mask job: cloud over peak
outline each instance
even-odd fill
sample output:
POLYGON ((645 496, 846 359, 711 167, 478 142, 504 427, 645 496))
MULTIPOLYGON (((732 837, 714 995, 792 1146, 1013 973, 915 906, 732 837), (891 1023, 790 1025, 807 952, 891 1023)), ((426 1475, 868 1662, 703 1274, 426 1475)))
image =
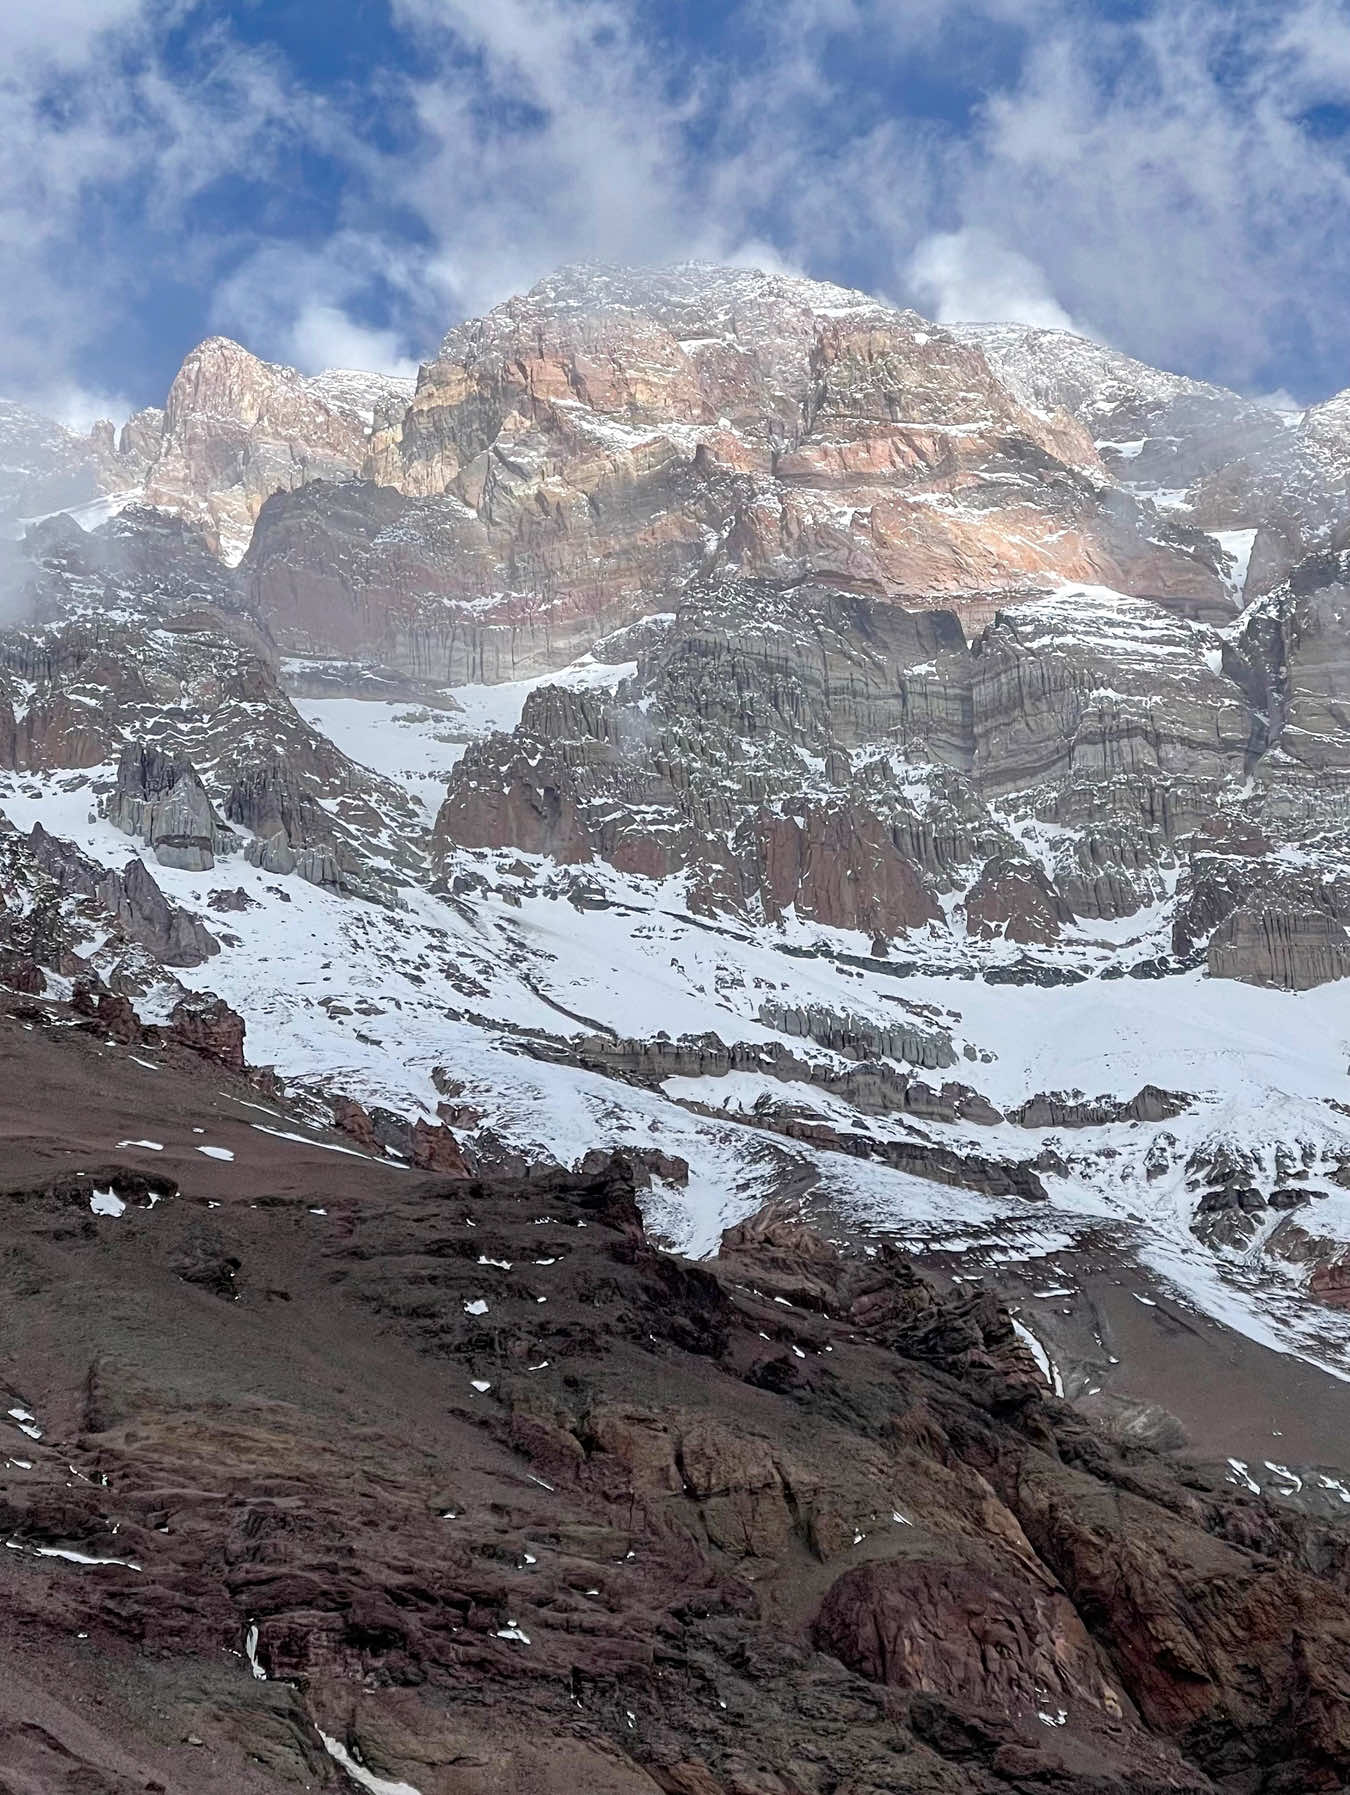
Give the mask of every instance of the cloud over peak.
POLYGON ((183 349, 213 329, 302 367, 358 359, 404 372, 448 327, 567 261, 666 262, 692 256, 766 264, 862 287, 949 319, 996 318, 1080 330, 1143 358, 1234 386, 1314 397, 1350 382, 1341 300, 1350 272, 1350 15, 1346 0, 1296 0, 1276 10, 1247 1, 941 0, 913 9, 874 0, 738 0, 698 26, 649 0, 387 0, 387 9, 295 0, 286 32, 267 30, 267 8, 233 0, 19 0, 7 10, 9 63, 0 83, 0 234, 11 275, 0 295, 0 390, 22 395, 65 385, 154 398, 183 349))

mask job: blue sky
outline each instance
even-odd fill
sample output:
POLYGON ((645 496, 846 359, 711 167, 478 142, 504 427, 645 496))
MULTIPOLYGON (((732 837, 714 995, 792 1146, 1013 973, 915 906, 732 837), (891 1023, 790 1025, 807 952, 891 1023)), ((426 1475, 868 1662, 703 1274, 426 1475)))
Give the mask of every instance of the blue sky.
POLYGON ((216 330, 305 369, 338 364, 404 368, 430 352, 445 330, 569 260, 660 261, 699 256, 776 266, 863 287, 945 319, 1002 317, 1070 326, 1144 358, 1260 394, 1281 388, 1306 401, 1350 385, 1350 0, 755 0, 5 0, 8 65, 0 75, 0 390, 74 417, 158 401, 187 348, 216 330))

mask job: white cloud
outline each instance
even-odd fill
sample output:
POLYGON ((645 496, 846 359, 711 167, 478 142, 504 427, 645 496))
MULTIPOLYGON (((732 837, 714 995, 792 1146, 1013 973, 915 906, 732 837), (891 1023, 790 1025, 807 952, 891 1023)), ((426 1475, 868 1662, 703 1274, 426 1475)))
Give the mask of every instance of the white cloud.
POLYGON ((0 390, 21 397, 83 386, 78 370, 85 351, 100 350, 107 384, 120 383, 117 344, 146 291, 169 281, 189 285, 229 249, 229 234, 186 224, 192 207, 216 180, 245 170, 267 173, 298 140, 322 145, 329 125, 322 106, 288 86, 270 55, 241 47, 222 27, 201 28, 189 64, 168 72, 159 54, 163 34, 189 0, 58 0, 45 12, 32 0, 19 0, 17 14, 5 16, 7 65, 0 75, 0 249, 6 272, 0 291, 0 390))
POLYGON ((5 55, 11 63, 36 59, 58 64, 75 64, 86 58, 98 39, 123 29, 146 13, 146 0, 5 0, 5 55))
POLYGON ((417 375, 418 362, 406 355, 396 332, 368 327, 354 321, 338 306, 311 302, 303 308, 290 330, 291 348, 289 358, 302 372, 313 373, 334 369, 359 369, 409 377, 417 375))
POLYGON ((931 235, 920 244, 909 264, 909 278, 921 306, 940 322, 1009 322, 1086 334, 1055 299, 1041 270, 1028 257, 1003 245, 990 233, 977 227, 931 235))
POLYGON ((87 434, 96 422, 107 420, 120 426, 137 407, 123 394, 89 389, 65 380, 39 389, 29 396, 29 402, 34 409, 79 434, 87 434))
POLYGON ((1250 395, 1252 403, 1267 410, 1288 415, 1297 414, 1301 415, 1304 409, 1293 395, 1285 388, 1279 388, 1272 391, 1250 395))
POLYGON ((156 283, 207 289, 200 323, 302 367, 353 360, 395 369, 430 351, 455 316, 480 312, 565 261, 740 260, 864 285, 947 318, 1000 316, 1091 331, 1136 355, 1254 389, 1286 379, 1291 342, 1330 365, 1341 348, 1343 295, 1350 278, 1350 177, 1341 143, 1307 128, 1305 108, 1350 94, 1350 0, 1152 0, 1127 17, 1063 0, 733 0, 748 50, 720 58, 654 30, 672 14, 645 0, 391 0, 397 24, 418 39, 418 75, 377 70, 364 103, 384 105, 401 147, 378 149, 342 116, 343 96, 317 97, 275 57, 237 44, 222 24, 190 30, 191 68, 170 74, 159 52, 166 24, 192 9, 188 0, 9 0, 0 98, 0 391, 75 383, 82 353, 98 349, 106 384, 118 386, 117 332, 156 283), (305 150, 329 159, 344 189, 327 239, 276 223, 265 200, 224 227, 197 206, 216 178, 244 171, 264 195, 281 186, 305 150), (984 95, 970 118, 944 118, 917 90, 915 72, 955 69, 984 95))
POLYGON ((1035 260, 1068 310, 1092 318, 1109 339, 1146 359, 1247 384, 1258 379, 1294 325, 1325 353, 1343 336, 1336 295, 1350 277, 1350 239, 1345 228, 1350 189, 1343 146, 1308 129, 1301 116, 1313 83, 1314 41, 1295 30, 1299 19, 1335 13, 1350 29, 1350 13, 1342 5, 1272 9, 1247 1, 1183 0, 1118 26, 1068 9, 1038 34, 1020 81, 989 97, 980 132, 963 152, 956 196, 962 227, 992 230, 1035 260))

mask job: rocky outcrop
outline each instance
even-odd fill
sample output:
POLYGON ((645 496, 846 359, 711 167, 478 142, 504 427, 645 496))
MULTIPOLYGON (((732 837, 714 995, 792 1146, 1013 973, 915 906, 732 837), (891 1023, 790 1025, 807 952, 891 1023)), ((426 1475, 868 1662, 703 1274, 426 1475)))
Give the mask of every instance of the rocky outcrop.
POLYGON ((170 904, 140 859, 133 858, 121 874, 102 867, 36 824, 27 842, 35 863, 53 879, 59 892, 95 899, 142 946, 164 966, 195 967, 219 952, 219 943, 196 917, 178 906, 170 904))
POLYGON ((1024 945, 1031 943, 1047 945, 1057 939, 1062 925, 1074 921, 1073 912, 1038 864, 1005 855, 987 861, 974 884, 967 891, 964 902, 967 933, 985 939, 1001 938, 1024 945))
POLYGON ((765 1026, 790 1037, 808 1039, 829 1050, 857 1060, 896 1059, 927 1068, 956 1064, 957 1055, 949 1039, 927 1026, 916 1016, 907 1023, 887 1027, 862 1017, 832 1010, 822 1006, 788 1006, 776 1000, 766 1000, 759 1005, 759 1019, 765 1026))
POLYGON ((1184 1113, 1193 1101, 1188 1095, 1164 1090, 1147 1084, 1131 1099, 1121 1100, 1106 1096, 1089 1100, 1059 1092, 1038 1093, 1023 1103, 1006 1111, 1006 1120, 1030 1128, 1064 1128, 1095 1127, 1126 1122, 1157 1122, 1167 1120, 1184 1113))
POLYGON ((454 1177, 468 1177, 468 1168, 458 1143, 449 1129, 442 1124, 434 1124, 419 1118, 411 1129, 410 1158, 413 1165, 427 1171, 454 1177))
POLYGON ((905 1690, 932 1692, 1008 1716, 1095 1710, 1104 1723, 1118 1722, 1124 1716, 1122 1693, 1067 1597, 1035 1576, 993 1575, 964 1563, 900 1558, 858 1566, 842 1575, 831 1587, 816 1618, 813 1635, 816 1644, 871 1681, 905 1690))
POLYGON ((1194 852, 1181 886, 1172 928, 1173 951, 1183 958, 1197 958, 1202 946, 1209 975, 1293 990, 1307 989, 1344 976, 1350 967, 1350 884, 1338 867, 1320 875, 1274 857, 1269 860, 1194 852))
POLYGON ((1104 464, 1123 482, 1139 490, 1181 490, 1240 459, 1266 455, 1288 435, 1282 415, 1211 384, 1157 369, 1067 331, 1005 324, 971 324, 952 327, 956 337, 978 346, 1003 383, 1027 406, 1062 411, 1077 419, 1088 431, 1104 464))
POLYGON ((1216 929, 1207 947, 1207 964, 1210 976, 1293 990, 1307 989, 1350 975, 1350 934, 1339 920, 1322 909, 1300 908, 1285 904, 1258 901, 1238 906, 1216 929))
POLYGON ((224 803, 226 817, 253 832, 244 850, 249 863, 277 876, 297 875, 312 884, 342 889, 346 883, 339 861, 339 848, 328 814, 283 755, 271 754, 240 769, 224 803))
POLYGON ((1328 780, 1338 790, 1350 768, 1350 754, 1345 741, 1344 695, 1350 671, 1350 653, 1346 646, 1346 624, 1350 614, 1350 552, 1313 555, 1248 613, 1237 646, 1233 672, 1247 684, 1262 725, 1255 744, 1263 753, 1256 774, 1277 789, 1286 783, 1292 786, 1291 798, 1328 780))
MULTIPOLYGON (((930 1119, 992 1125, 1003 1119, 999 1111, 971 1087, 951 1080, 937 1088, 889 1063, 868 1060, 842 1068, 832 1062, 806 1059, 775 1040, 725 1043, 716 1033, 673 1039, 659 1032, 653 1037, 619 1038, 603 1035, 581 1035, 562 1044, 520 1032, 517 1038, 520 1049, 539 1059, 570 1064, 657 1089, 670 1079, 720 1079, 736 1072, 754 1072, 783 1082, 810 1085, 871 1115, 905 1113, 930 1119)), ((936 1066, 951 1064, 950 1043, 940 1036, 908 1037, 901 1030, 878 1035, 898 1045, 910 1040, 920 1057, 911 1063, 936 1066)), ((754 1104, 753 1116, 762 1120, 780 1113, 771 1096, 763 1096, 754 1104)))
POLYGON ((1305 558, 1344 546, 1347 496, 1350 491, 1350 395, 1344 392, 1306 410, 1293 429, 1283 428, 1273 442, 1254 444, 1198 480, 1187 495, 1190 512, 1209 529, 1254 530, 1246 587, 1249 598, 1276 587, 1305 558))
POLYGON ((147 843, 160 864, 196 872, 212 869, 218 855, 236 850, 240 842, 217 817, 206 790, 190 764, 174 760, 146 743, 127 743, 119 763, 116 787, 108 803, 109 820, 117 827, 147 843))
POLYGON ((307 380, 292 370, 264 362, 228 339, 212 337, 189 354, 168 393, 157 442, 150 419, 141 413, 123 436, 123 453, 146 463, 143 473, 147 502, 179 513, 202 527, 210 543, 227 561, 237 561, 247 547, 258 512, 269 495, 310 481, 340 479, 360 472, 375 406, 410 396, 408 384, 369 375, 348 378, 349 392, 331 375, 307 380))
POLYGON ((244 1020, 222 1000, 209 993, 193 993, 180 1000, 170 1013, 167 1032, 169 1040, 238 1073, 245 1070, 244 1043, 246 1030, 244 1020))

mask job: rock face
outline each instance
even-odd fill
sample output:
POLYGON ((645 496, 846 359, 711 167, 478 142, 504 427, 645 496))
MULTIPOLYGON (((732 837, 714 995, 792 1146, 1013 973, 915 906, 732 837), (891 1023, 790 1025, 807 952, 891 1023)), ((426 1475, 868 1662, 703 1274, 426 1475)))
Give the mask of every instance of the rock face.
POLYGON ((1350 394, 1343 392, 1305 412, 1292 429, 1286 429, 1274 443, 1246 453, 1198 481, 1188 496, 1193 514, 1207 526, 1222 529, 1256 528, 1249 552, 1248 592, 1253 595, 1273 588, 1305 557, 1344 546, 1347 493, 1350 488, 1350 394))
POLYGON ((244 1046, 245 1026, 243 1019, 224 1002, 207 994, 198 994, 180 1001, 170 1014, 168 1030, 171 1039, 206 1058, 232 1070, 242 1072, 245 1068, 244 1046))
POLYGON ((1301 909, 1275 903, 1246 903, 1233 910, 1211 937, 1206 951, 1210 976, 1238 978, 1246 982, 1292 990, 1308 989, 1346 976, 1350 971, 1350 934, 1337 918, 1319 909, 1301 909))
POLYGON ((23 521, 95 500, 101 489, 98 445, 94 439, 80 437, 23 406, 0 399, 0 533, 7 535, 21 527, 23 521))
POLYGON ((139 858, 132 858, 121 875, 96 864, 70 845, 54 837, 37 823, 27 845, 35 865, 52 878, 58 892, 94 899, 137 941, 165 966, 196 967, 220 951, 218 942, 198 919, 179 906, 170 904, 139 858))
POLYGON ((348 478, 360 472, 375 407, 408 397, 408 384, 371 375, 303 377, 292 370, 264 362, 228 339, 211 338, 190 354, 169 391, 157 440, 152 420, 143 415, 124 434, 123 453, 146 460, 143 475, 147 502, 173 510, 201 527, 211 545, 228 561, 237 561, 246 549, 258 512, 269 495, 312 481, 348 478))
POLYGON ((223 1166, 191 1151, 201 1082, 135 1065, 112 1094, 87 1036, 0 1024, 11 1074, 38 1080, 51 1098, 41 1140, 29 1128, 5 1166, 0 1293, 11 1321, 4 1391, 14 1443, 0 1469, 7 1768, 127 1792, 146 1784, 253 1795, 291 1783, 338 1789, 348 1767, 423 1795, 487 1795, 515 1786, 547 1795, 750 1795, 904 1788, 918 1795, 1130 1795, 1234 1786, 1334 1790, 1350 1773, 1350 1704, 1337 1671, 1347 1648, 1345 1531, 1108 1437, 1050 1392, 991 1293, 940 1294, 884 1239, 871 1259, 842 1253, 778 1205, 738 1223, 703 1265, 663 1255, 645 1237, 627 1161, 498 1180, 449 1180, 290 1144, 284 1192, 262 1172, 273 1147, 244 1121, 216 1119, 237 1157, 223 1166), (103 1134, 128 1103, 165 1148, 150 1174, 114 1162, 71 1175, 58 1119, 77 1112, 103 1134), (51 1272, 36 1303, 29 1260, 39 1250, 51 1272), (109 1193, 108 1213, 90 1213, 90 1182, 109 1193), (81 1633, 98 1653, 61 1650, 81 1633), (148 1687, 160 1724, 142 1723, 148 1687))
POLYGON ((635 679, 609 694, 545 689, 529 696, 517 731, 473 745, 455 771, 436 829, 440 852, 510 845, 572 863, 602 859, 623 873, 655 878, 687 873, 697 904, 775 920, 789 911, 831 926, 896 938, 947 925, 941 899, 960 892, 969 935, 1048 945, 1073 919, 1127 917, 1163 894, 1165 865, 1245 774, 1255 720, 1244 686, 1221 671, 1222 643, 1210 630, 1144 601, 1083 589, 1002 612, 970 645, 952 616, 920 616, 809 586, 791 593, 733 582, 693 588, 656 647, 639 652, 635 679), (904 765, 924 768, 920 778, 896 777, 904 765))
POLYGON ((110 802, 109 817, 116 826, 146 842, 160 864, 196 872, 212 869, 217 855, 237 850, 239 842, 217 817, 202 783, 188 762, 177 762, 147 744, 127 743, 119 763, 116 789, 110 802))
POLYGON ((271 871, 385 901, 423 856, 411 838, 420 827, 420 809, 406 792, 356 765, 300 717, 280 684, 275 644, 245 604, 238 580, 180 520, 133 507, 92 535, 59 518, 29 537, 23 553, 23 615, 0 635, 0 770, 117 767, 116 787, 103 793, 100 807, 114 825, 146 843, 160 865, 198 872, 239 849, 271 871))
POLYGON ((1288 432, 1281 415, 1213 385, 1153 368, 1066 331, 996 324, 955 326, 954 335, 979 348, 1002 381, 1028 407, 1063 411, 1083 424, 1104 464, 1126 483, 1138 488, 1181 491, 1241 458, 1268 453, 1288 432))
POLYGON ((795 585, 805 580, 912 606, 943 605, 980 620, 1005 598, 1075 579, 1222 607, 1225 593, 1214 543, 1163 521, 1105 485, 1105 472, 1081 424, 1021 402, 974 347, 922 319, 836 287, 739 271, 693 267, 657 272, 571 269, 451 334, 422 373, 410 407, 375 429, 363 471, 377 485, 275 498, 261 514, 248 565, 258 608, 288 648, 367 659, 436 682, 518 677, 559 666, 615 628, 668 608, 669 594, 696 576, 719 570, 795 585))

